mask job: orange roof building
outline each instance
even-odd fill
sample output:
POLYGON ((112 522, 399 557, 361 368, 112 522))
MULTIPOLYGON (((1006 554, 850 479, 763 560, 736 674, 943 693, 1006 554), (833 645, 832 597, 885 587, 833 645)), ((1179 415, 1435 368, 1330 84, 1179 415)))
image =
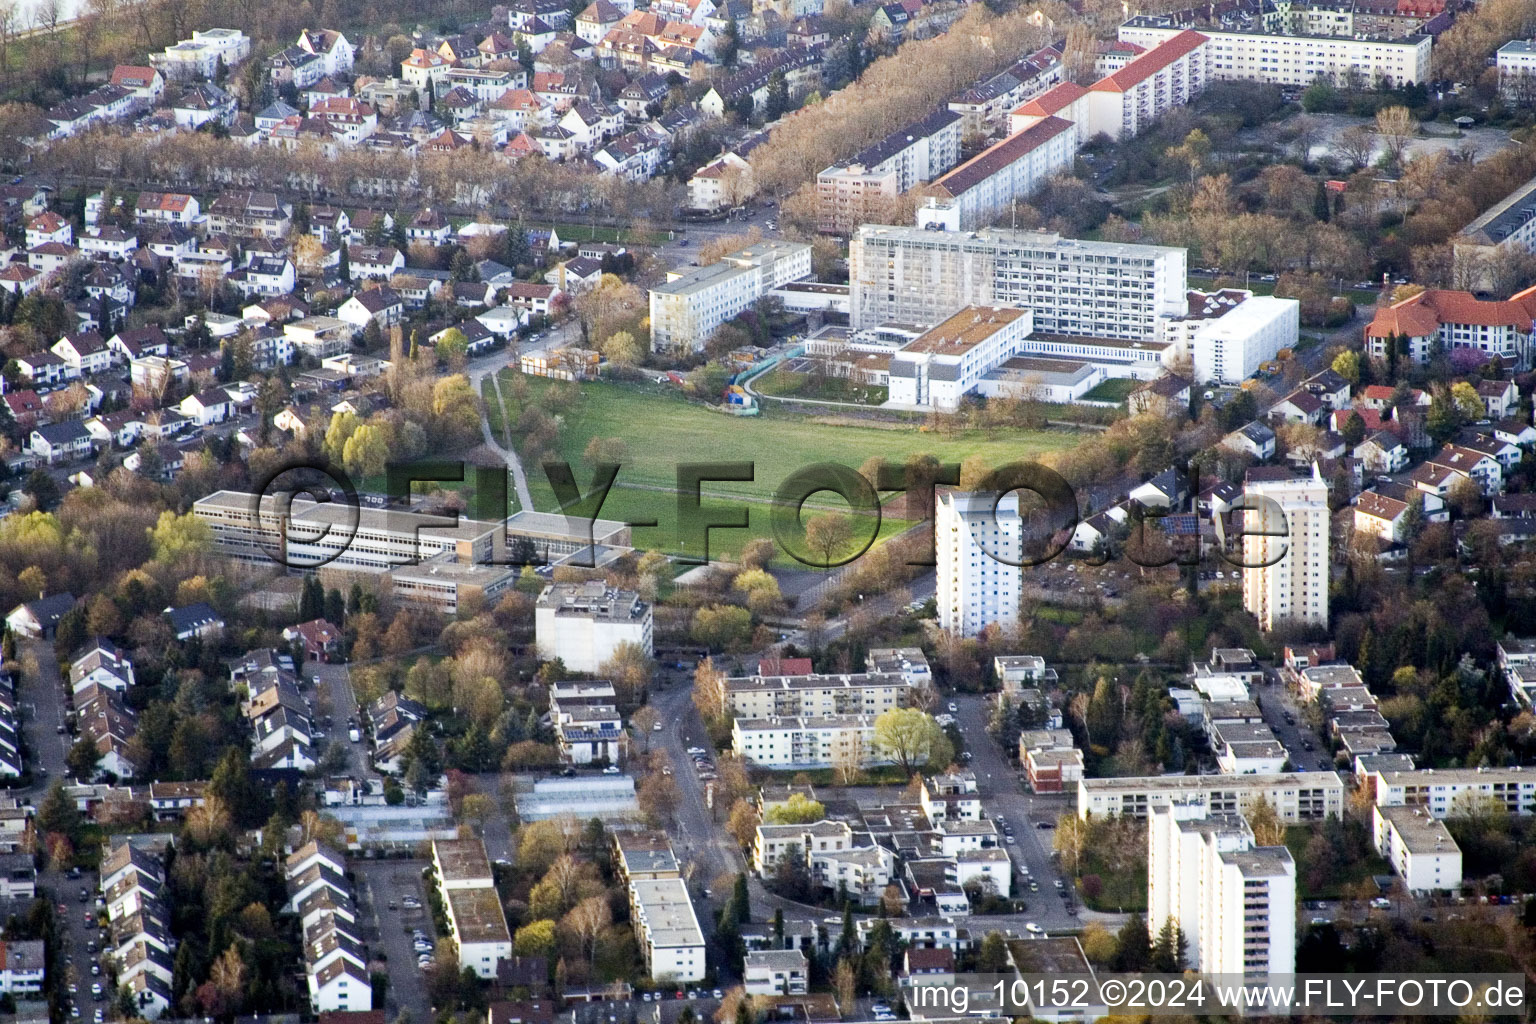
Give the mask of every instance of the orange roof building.
POLYGON ((1485 359, 1498 355, 1524 370, 1531 366, 1531 338, 1536 320, 1536 287, 1517 293, 1506 300, 1482 300, 1465 291, 1430 289, 1379 310, 1365 329, 1365 346, 1372 357, 1388 361, 1395 356, 1391 350, 1396 338, 1396 358, 1407 358, 1419 363, 1427 362, 1437 352, 1462 348, 1474 350, 1485 359))

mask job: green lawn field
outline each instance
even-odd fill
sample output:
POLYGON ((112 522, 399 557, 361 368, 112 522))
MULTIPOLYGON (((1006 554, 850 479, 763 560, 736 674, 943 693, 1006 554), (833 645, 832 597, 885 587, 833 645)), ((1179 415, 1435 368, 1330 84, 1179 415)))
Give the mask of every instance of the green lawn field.
POLYGON ((1124 402, 1132 390, 1142 382, 1132 378, 1111 378, 1102 382, 1081 397, 1086 401, 1097 401, 1124 402))
MULTIPOLYGON (((991 438, 982 432, 958 432, 952 437, 920 432, 916 425, 894 429, 845 425, 769 411, 759 417, 734 417, 691 403, 663 386, 589 382, 581 384, 581 399, 562 415, 561 454, 572 464, 578 483, 590 481, 590 467, 583 455, 591 438, 619 438, 625 446, 621 472, 599 515, 623 521, 656 520, 658 525, 634 530, 635 545, 684 553, 677 534, 677 466, 682 463, 751 462, 755 471, 751 482, 707 482, 702 488, 705 509, 748 508, 749 528, 711 531, 710 558, 729 557, 751 538, 772 536, 769 514, 773 491, 796 470, 820 462, 835 462, 854 469, 874 455, 900 464, 913 454, 930 453, 946 462, 959 462, 976 454, 997 466, 1071 446, 1077 436, 1069 431, 998 431, 991 438)), ((528 467, 536 507, 551 511, 558 505, 546 478, 538 467, 528 467)), ((847 510, 847 504, 833 492, 813 495, 806 509, 847 510)), ((507 421, 517 422, 518 414, 507 370, 501 388, 508 401, 507 421)), ((899 532, 912 524, 883 518, 879 537, 899 532)), ((530 397, 557 383, 529 378, 530 397)))

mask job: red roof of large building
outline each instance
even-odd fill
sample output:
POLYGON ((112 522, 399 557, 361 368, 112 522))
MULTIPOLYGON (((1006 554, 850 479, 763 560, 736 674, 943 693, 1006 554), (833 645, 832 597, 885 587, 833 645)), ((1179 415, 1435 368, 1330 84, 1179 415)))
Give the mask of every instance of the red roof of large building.
POLYGON ((1366 330, 1367 337, 1387 337, 1395 333, 1409 337, 1425 337, 1438 332, 1442 323, 1454 323, 1487 326, 1515 326, 1529 332, 1536 319, 1536 287, 1515 294, 1506 300, 1482 300, 1465 291, 1430 289, 1378 311, 1366 330))
POLYGON ((1134 59, 1122 68, 1094 84, 1089 91, 1100 92, 1125 92, 1198 48, 1209 38, 1192 30, 1185 30, 1134 59))
POLYGON ((950 197, 957 197, 1057 136, 1071 129, 1073 122, 1051 115, 1022 131, 1008 137, 957 167, 932 184, 935 189, 950 197))
POLYGON ((1062 82, 1039 96, 1021 105, 1012 112, 1014 115, 1035 116, 1053 116, 1086 94, 1089 91, 1073 82, 1062 82))

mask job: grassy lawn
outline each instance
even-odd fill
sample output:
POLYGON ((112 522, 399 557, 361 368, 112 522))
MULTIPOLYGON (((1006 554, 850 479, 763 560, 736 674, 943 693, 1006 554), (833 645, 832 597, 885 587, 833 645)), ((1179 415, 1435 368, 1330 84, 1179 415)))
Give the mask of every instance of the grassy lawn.
MULTIPOLYGON (((573 465, 578 482, 590 481, 590 468, 583 455, 592 438, 618 438, 624 442, 623 468, 599 515, 629 522, 655 519, 657 526, 634 529, 635 545, 697 556, 703 552, 685 550, 677 531, 677 466, 684 463, 753 462, 753 480, 704 483, 702 504, 707 511, 747 507, 748 528, 711 531, 710 557, 728 557, 753 538, 773 536, 768 514, 774 490, 796 470, 819 462, 835 462, 854 469, 874 455, 900 464, 913 454, 928 452, 948 463, 979 455, 995 466, 1069 446, 1076 436, 1068 431, 1002 432, 991 438, 981 432, 958 432, 952 438, 922 433, 914 428, 889 429, 832 424, 770 410, 755 418, 733 418, 688 401, 666 388, 592 381, 581 385, 581 399, 562 415, 561 455, 573 465)), ((536 469, 529 475, 536 507, 553 511, 557 503, 545 476, 536 469)), ((847 509, 843 500, 829 491, 812 496, 806 510, 847 509)), ((502 391, 508 402, 507 416, 515 422, 518 416, 509 379, 503 379, 502 391)), ((909 523, 882 518, 881 538, 905 529, 909 523)), ((540 379, 527 379, 530 397, 558 383, 540 379)))
POLYGON ((815 375, 790 372, 781 368, 762 376, 753 382, 754 389, 765 395, 861 403, 877 406, 888 400, 888 388, 883 386, 857 384, 846 378, 832 377, 819 377, 815 375))
POLYGON ((1346 890, 1358 887, 1360 882, 1369 880, 1372 876, 1392 874, 1392 867, 1377 855, 1343 863, 1335 862, 1325 874, 1327 882, 1315 888, 1308 883, 1312 866, 1307 856, 1307 848, 1314 831, 1307 825, 1296 825, 1286 828, 1285 843, 1295 861, 1298 894, 1301 899, 1337 899, 1342 897, 1346 890))
POLYGON ((1147 906, 1147 877, 1145 860, 1133 860, 1130 869, 1114 872, 1090 847, 1084 854, 1082 875, 1078 882, 1079 891, 1085 905, 1095 910, 1106 912, 1145 913, 1147 906), (1098 878, 1097 892, 1092 881, 1084 881, 1091 878, 1098 878))
POLYGON ((487 377, 481 381, 481 394, 485 404, 488 421, 493 435, 500 441, 505 438, 505 428, 501 405, 493 388, 491 379, 487 377))
POLYGON ((1141 382, 1132 378, 1110 378, 1102 382, 1081 397, 1086 401, 1103 401, 1119 403, 1125 401, 1129 395, 1141 382))

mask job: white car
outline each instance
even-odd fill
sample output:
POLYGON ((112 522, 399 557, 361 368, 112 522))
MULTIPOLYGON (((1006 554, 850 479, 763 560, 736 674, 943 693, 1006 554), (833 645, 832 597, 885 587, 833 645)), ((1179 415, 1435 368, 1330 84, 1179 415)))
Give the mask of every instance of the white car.
POLYGON ((653 731, 659 731, 663 730, 664 726, 662 722, 659 721, 653 724, 653 731))
POLYGON ((1037 924, 1033 922, 1028 922, 1025 926, 1026 931, 1032 934, 1042 934, 1042 928, 1037 924))
POLYGON ((606 775, 616 775, 621 773, 621 769, 617 766, 609 766, 602 769, 602 773, 606 775))
POLYGON ((956 703, 952 702, 948 704, 948 711, 953 714, 958 712, 958 707, 956 703))

